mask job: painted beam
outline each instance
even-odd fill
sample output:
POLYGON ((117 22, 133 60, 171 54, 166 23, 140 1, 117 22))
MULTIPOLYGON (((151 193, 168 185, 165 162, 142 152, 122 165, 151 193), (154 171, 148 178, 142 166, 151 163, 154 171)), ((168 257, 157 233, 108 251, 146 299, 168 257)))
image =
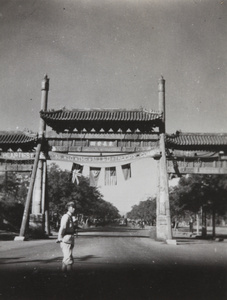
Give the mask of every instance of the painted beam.
POLYGON ((51 147, 52 152, 53 151, 66 153, 64 152, 71 152, 98 153, 108 152, 109 153, 120 153, 125 152, 125 153, 129 152, 142 151, 149 151, 149 150, 157 148, 158 147, 153 147, 149 146, 145 147, 141 147, 137 146, 133 147, 108 147, 102 146, 104 147, 92 146, 87 147, 75 146, 55 146, 51 147))
POLYGON ((7 164, 5 165, 0 165, 0 172, 16 172, 14 171, 21 172, 31 172, 33 168, 33 164, 29 165, 15 164, 7 164))
MULTIPOLYGON (((227 174, 227 168, 222 168, 214 167, 208 168, 210 167, 200 167, 202 168, 197 167, 191 168, 193 167, 188 167, 182 168, 181 166, 178 170, 180 174, 227 174)), ((172 174, 176 174, 176 172, 174 168, 172 167, 168 167, 167 172, 172 174)))

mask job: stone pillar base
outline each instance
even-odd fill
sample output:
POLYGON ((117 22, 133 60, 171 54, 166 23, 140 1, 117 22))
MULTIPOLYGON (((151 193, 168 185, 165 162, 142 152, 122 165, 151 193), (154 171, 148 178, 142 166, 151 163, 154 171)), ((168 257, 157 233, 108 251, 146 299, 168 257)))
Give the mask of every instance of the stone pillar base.
POLYGON ((45 235, 45 229, 44 231, 45 219, 44 214, 30 214, 29 223, 29 233, 32 237, 37 238, 46 236, 45 235))
POLYGON ((26 240, 24 236, 16 236, 14 239, 14 241, 25 241, 26 240))
POLYGON ((156 239, 159 240, 168 240, 172 238, 171 233, 169 229, 168 219, 170 219, 165 215, 158 215, 156 219, 156 239))

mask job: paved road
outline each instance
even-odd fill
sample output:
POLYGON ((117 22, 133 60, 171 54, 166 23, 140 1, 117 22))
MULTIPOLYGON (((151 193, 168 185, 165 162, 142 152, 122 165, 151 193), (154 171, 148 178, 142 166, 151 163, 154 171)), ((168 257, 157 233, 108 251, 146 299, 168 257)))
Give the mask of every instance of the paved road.
POLYGON ((55 243, 55 236, 47 240, 40 240, 23 242, 5 241, 0 241, 0 299, 87 299, 110 300, 126 299, 130 300, 137 299, 173 300, 210 299, 221 300, 227 299, 227 242, 196 241, 192 243, 175 246, 155 241, 149 238, 149 232, 145 230, 132 230, 124 228, 113 231, 96 231, 81 233, 77 239, 74 253, 75 261, 74 270, 70 276, 64 277, 60 270, 62 255, 59 245, 55 243))

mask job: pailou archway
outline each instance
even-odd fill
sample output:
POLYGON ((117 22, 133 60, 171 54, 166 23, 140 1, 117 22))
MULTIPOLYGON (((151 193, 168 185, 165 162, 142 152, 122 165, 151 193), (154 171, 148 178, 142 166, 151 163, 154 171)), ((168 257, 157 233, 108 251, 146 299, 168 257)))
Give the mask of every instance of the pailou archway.
POLYGON ((0 158, 0 171, 21 170, 31 170, 31 178, 20 233, 16 239, 23 240, 28 219, 31 228, 40 232, 49 234, 48 217, 48 204, 45 197, 47 160, 54 160, 69 161, 78 165, 93 168, 105 167, 109 168, 118 165, 124 166, 129 164, 133 161, 148 157, 157 160, 158 166, 157 218, 156 229, 157 239, 166 240, 172 238, 169 204, 168 181, 168 173, 176 174, 206 172, 212 172, 227 173, 226 162, 227 140, 226 135, 208 134, 184 134, 179 132, 173 135, 166 134, 165 129, 165 80, 161 77, 158 83, 159 111, 140 109, 135 110, 117 109, 67 109, 55 110, 47 109, 49 80, 46 75, 42 83, 42 89, 39 133, 35 134, 19 132, 0 132, 0 146, 2 150, 0 158), (52 131, 46 131, 46 126, 51 127, 52 131), (30 207, 32 208, 29 217, 30 207))

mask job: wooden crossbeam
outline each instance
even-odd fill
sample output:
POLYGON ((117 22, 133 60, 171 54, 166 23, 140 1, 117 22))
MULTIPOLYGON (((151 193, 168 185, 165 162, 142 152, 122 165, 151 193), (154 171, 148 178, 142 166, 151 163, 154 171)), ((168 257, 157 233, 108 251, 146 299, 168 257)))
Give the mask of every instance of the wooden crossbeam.
MULTIPOLYGON (((194 167, 194 168, 187 167, 185 168, 178 168, 179 172, 179 174, 227 174, 227 168, 198 168, 194 167)), ((176 173, 173 167, 168 167, 167 170, 168 173, 171 174, 176 174, 176 173)))
POLYGON ((33 167, 33 164, 1 164, 0 167, 0 172, 31 172, 33 167))
POLYGON ((54 146, 51 148, 52 150, 53 151, 66 153, 64 152, 75 152, 94 153, 101 153, 105 152, 110 153, 120 153, 124 152, 125 153, 139 151, 147 151, 151 149, 155 149, 157 147, 145 146, 144 147, 138 146, 134 146, 130 147, 126 146, 121 147, 117 147, 95 146, 84 147, 78 146, 54 146))
POLYGON ((170 173, 179 175, 182 174, 227 174, 227 161, 222 159, 222 160, 213 159, 205 160, 187 160, 185 159, 184 161, 180 160, 168 160, 167 163, 167 172, 170 173))

